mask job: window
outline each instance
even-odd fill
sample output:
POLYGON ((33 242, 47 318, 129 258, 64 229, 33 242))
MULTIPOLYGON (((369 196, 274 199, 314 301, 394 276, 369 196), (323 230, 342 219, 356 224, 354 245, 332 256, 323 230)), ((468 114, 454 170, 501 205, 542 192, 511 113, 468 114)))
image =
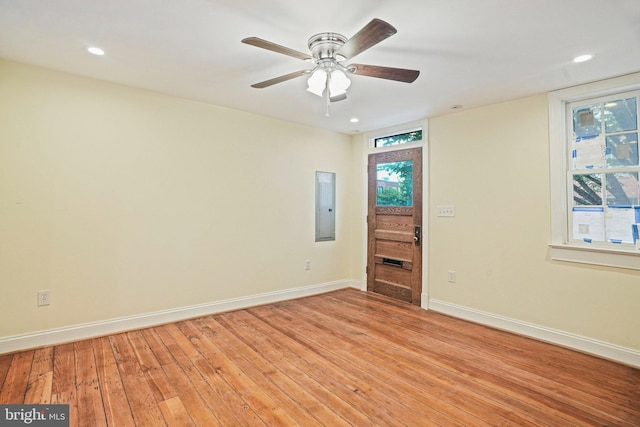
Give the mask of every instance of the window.
POLYGON ((378 206, 412 206, 413 198, 413 162, 410 160, 397 162, 380 164, 377 165, 377 178, 378 190, 376 204, 378 206))
POLYGON ((571 152, 568 176, 573 193, 568 208, 571 212, 569 219, 571 224, 569 240, 590 243, 599 242, 616 245, 635 245, 637 239, 632 238, 634 229, 637 237, 637 225, 640 221, 640 211, 638 174, 640 167, 638 160, 638 92, 629 92, 600 98, 570 103, 568 110, 569 135, 567 147, 571 152))
POLYGON ((374 138, 374 148, 384 147, 412 142, 418 141, 422 140, 422 129, 418 129, 416 130, 410 131, 398 134, 389 135, 387 136, 374 138))
POLYGON ((552 201, 552 258, 573 261, 640 269, 640 240, 637 235, 640 222, 640 167, 638 149, 640 123, 638 115, 638 105, 640 98, 640 73, 620 78, 554 92, 549 95, 552 201))

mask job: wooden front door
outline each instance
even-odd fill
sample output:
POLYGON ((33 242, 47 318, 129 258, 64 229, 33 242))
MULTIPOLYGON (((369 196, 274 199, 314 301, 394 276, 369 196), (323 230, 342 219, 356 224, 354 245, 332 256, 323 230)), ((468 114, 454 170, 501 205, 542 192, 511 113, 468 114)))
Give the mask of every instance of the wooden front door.
POLYGON ((417 305, 421 305, 422 278, 422 148, 416 148, 368 155, 368 219, 367 291, 379 293, 417 305))

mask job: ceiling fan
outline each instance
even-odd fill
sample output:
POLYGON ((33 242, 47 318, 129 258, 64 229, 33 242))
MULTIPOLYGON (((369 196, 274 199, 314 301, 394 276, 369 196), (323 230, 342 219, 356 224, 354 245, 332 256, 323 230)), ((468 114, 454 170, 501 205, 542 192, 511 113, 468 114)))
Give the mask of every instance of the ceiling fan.
POLYGON ((328 32, 315 35, 308 40, 310 55, 265 40, 257 37, 244 38, 241 42, 310 62, 316 65, 311 69, 301 70, 257 83, 250 86, 256 88, 264 88, 299 77, 310 75, 307 90, 321 97, 326 93, 327 104, 346 99, 346 91, 350 84, 349 75, 360 75, 410 83, 416 80, 420 72, 416 70, 353 63, 345 65, 343 63, 398 32, 393 26, 380 19, 373 19, 356 34, 349 39, 340 34, 328 32))

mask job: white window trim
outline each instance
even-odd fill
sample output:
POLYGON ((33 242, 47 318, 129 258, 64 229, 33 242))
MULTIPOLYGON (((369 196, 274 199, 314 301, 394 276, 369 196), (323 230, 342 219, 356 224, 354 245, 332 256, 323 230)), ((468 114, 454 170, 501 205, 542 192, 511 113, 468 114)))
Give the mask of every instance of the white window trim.
POLYGON ((549 110, 550 177, 551 213, 551 259, 555 260, 640 270, 640 251, 591 246, 587 244, 567 243, 568 229, 566 170, 568 164, 566 144, 566 105, 572 102, 629 91, 640 89, 640 72, 551 92, 548 94, 549 110))

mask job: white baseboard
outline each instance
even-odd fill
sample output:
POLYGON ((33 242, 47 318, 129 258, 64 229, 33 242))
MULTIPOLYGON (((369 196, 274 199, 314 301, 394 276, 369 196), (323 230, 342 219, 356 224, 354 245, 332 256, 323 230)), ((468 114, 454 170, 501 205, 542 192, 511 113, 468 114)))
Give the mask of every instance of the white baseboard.
POLYGON ((361 283, 357 280, 341 280, 332 282, 271 292, 195 305, 125 317, 111 319, 103 321, 87 323, 26 334, 0 338, 0 354, 58 344, 139 329, 217 313, 309 296, 350 287, 361 289, 361 283))
POLYGON ((428 299, 428 307, 423 304, 424 308, 466 320, 533 338, 594 355, 635 367, 640 367, 640 351, 554 329, 493 314, 443 301, 432 299, 428 299))

